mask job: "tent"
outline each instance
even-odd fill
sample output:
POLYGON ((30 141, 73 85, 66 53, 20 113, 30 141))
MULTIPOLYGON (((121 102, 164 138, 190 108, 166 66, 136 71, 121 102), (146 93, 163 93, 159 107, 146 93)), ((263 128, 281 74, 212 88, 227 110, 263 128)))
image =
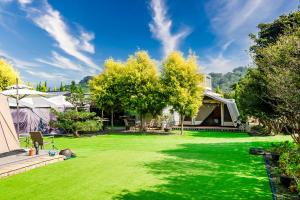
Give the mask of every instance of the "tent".
MULTIPOLYGON (((49 122, 55 118, 54 114, 51 112, 51 108, 52 108, 60 112, 64 111, 68 108, 73 107, 73 105, 64 99, 66 98, 62 96, 57 96, 49 98, 45 98, 40 96, 35 97, 27 97, 19 100, 19 133, 27 133, 31 131, 40 131, 47 134, 50 129, 49 122)), ((11 112, 15 126, 17 123, 17 118, 16 99, 12 98, 9 98, 9 105, 11 109, 11 112)))
MULTIPOLYGON (((198 114, 193 118, 185 117, 184 125, 207 126, 226 126, 233 127, 237 126, 237 122, 239 117, 239 112, 235 102, 233 99, 226 99, 222 97, 218 94, 213 92, 210 90, 205 90, 204 95, 203 101, 203 105, 199 109, 198 114)), ((176 112, 172 113, 175 125, 180 125, 180 115, 176 112)), ((170 113, 170 108, 165 108, 163 111, 164 115, 170 113)))
POLYGON ((13 122, 8 103, 7 97, 4 96, 0 94, 0 142, 0 154, 20 149, 18 138, 13 122))
POLYGON ((46 99, 55 106, 53 107, 59 111, 63 111, 69 108, 75 107, 71 104, 71 103, 67 101, 65 96, 60 95, 58 96, 53 97, 46 99))
MULTIPOLYGON (((20 100, 19 101, 19 133, 27 133, 31 131, 40 131, 44 133, 48 133, 49 129, 49 124, 50 120, 54 118, 53 114, 51 112, 51 108, 55 106, 53 103, 49 102, 46 98, 42 97, 27 97, 20 100)), ((16 99, 10 98, 9 99, 9 105, 11 109, 11 115, 12 115, 15 126, 16 126, 18 122, 17 117, 16 99)))

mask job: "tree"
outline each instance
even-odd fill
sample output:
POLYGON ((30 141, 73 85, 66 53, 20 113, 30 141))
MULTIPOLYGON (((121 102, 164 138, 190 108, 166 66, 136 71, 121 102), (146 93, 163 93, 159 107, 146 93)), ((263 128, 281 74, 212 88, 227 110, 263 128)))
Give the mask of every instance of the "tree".
POLYGON ((47 86, 47 82, 46 81, 44 82, 39 82, 39 84, 37 84, 36 89, 38 91, 45 92, 49 91, 49 88, 47 86))
POLYGON ((67 98, 68 101, 74 105, 76 112, 78 109, 78 107, 82 107, 84 104, 84 94, 82 89, 81 86, 77 86, 75 82, 76 81, 72 81, 70 87, 70 96, 68 97, 67 98))
POLYGON ((123 63, 114 61, 113 59, 109 59, 105 61, 104 67, 104 71, 100 74, 96 76, 89 82, 91 94, 92 94, 92 99, 96 106, 103 111, 111 112, 111 128, 113 131, 114 123, 113 125, 114 117, 114 112, 122 109, 121 98, 123 86, 121 83, 121 77, 123 74, 123 70, 124 66, 123 63))
POLYGON ((4 90, 8 86, 16 84, 16 79, 20 77, 19 76, 18 74, 11 65, 4 60, 2 59, 0 59, 0 91, 4 90))
POLYGON ((185 116, 193 117, 198 113, 199 109, 202 104, 203 97, 203 93, 204 89, 202 85, 203 83, 203 75, 198 70, 197 57, 191 53, 186 60, 181 53, 177 52, 173 52, 164 60, 163 65, 163 69, 161 77, 162 82, 165 88, 165 91, 169 97, 168 104, 172 106, 181 116, 181 134, 183 134, 183 123, 185 116))
POLYGON ((124 71, 121 82, 122 82, 124 94, 121 96, 121 100, 123 107, 127 110, 136 112, 139 116, 141 121, 140 126, 140 130, 146 130, 146 126, 145 121, 146 114, 150 114, 153 116, 159 114, 166 105, 166 99, 159 78, 157 67, 154 60, 152 60, 146 51, 137 51, 134 55, 130 56, 125 64, 124 71))
POLYGON ((241 117, 245 120, 250 117, 254 117, 260 120, 263 125, 269 129, 269 133, 273 132, 272 126, 276 121, 279 116, 274 107, 270 102, 270 96, 268 96, 267 91, 266 85, 267 83, 260 72, 257 68, 253 68, 248 70, 247 74, 239 81, 235 88, 235 93, 237 105, 239 109, 241 117))
POLYGON ((59 90, 61 92, 65 91, 66 89, 62 82, 61 82, 59 90))
POLYGON ((224 96, 224 93, 220 87, 221 86, 217 86, 215 89, 215 93, 217 93, 221 95, 222 96, 224 96))
POLYGON ((293 138, 300 145, 300 132, 299 128, 300 120, 300 41, 300 27, 293 33, 280 36, 276 42, 264 48, 258 50, 261 56, 256 59, 257 66, 260 66, 261 73, 263 77, 267 82, 266 86, 270 100, 269 104, 274 107, 275 111, 280 114, 282 124, 290 131, 293 138))
POLYGON ((295 127, 295 124, 299 125, 298 117, 299 109, 293 106, 299 106, 297 102, 299 95, 299 69, 299 39, 300 17, 300 10, 290 14, 281 16, 273 22, 268 24, 261 24, 258 26, 260 30, 256 36, 252 34, 251 37, 254 41, 254 45, 250 49, 253 54, 255 68, 249 70, 246 76, 238 83, 236 91, 237 101, 239 107, 242 115, 249 116, 253 116, 259 119, 269 129, 269 133, 277 133, 281 131, 283 126, 295 127))
POLYGON ((58 112, 53 110, 56 116, 56 120, 53 120, 49 123, 51 123, 51 127, 62 129, 68 134, 72 134, 76 137, 79 137, 78 131, 91 132, 93 132, 101 130, 103 124, 102 123, 99 117, 96 117, 96 113, 85 112, 81 111, 81 112, 73 110, 69 110, 65 112, 58 112))

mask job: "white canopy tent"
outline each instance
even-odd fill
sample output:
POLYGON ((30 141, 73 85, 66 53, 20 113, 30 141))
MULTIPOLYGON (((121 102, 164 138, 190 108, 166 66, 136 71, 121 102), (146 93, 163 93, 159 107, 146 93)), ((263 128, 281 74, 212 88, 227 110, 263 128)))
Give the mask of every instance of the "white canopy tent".
POLYGON ((49 94, 37 91, 31 89, 33 88, 25 85, 19 85, 18 82, 19 82, 17 78, 16 83, 18 84, 7 87, 9 89, 2 92, 0 93, 2 94, 16 99, 16 104, 17 110, 16 114, 17 122, 17 132, 19 135, 19 100, 24 98, 27 97, 46 96, 49 94))
POLYGON ((74 107, 71 103, 67 101, 65 96, 60 95, 60 96, 51 97, 47 99, 50 103, 54 104, 54 107, 58 109, 59 111, 63 111, 68 108, 72 108, 74 107))

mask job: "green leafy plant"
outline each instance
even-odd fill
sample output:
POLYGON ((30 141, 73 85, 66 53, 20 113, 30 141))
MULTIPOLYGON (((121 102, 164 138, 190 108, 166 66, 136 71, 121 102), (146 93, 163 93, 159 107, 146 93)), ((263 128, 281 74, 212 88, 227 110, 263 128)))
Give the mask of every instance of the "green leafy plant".
POLYGON ((272 143, 270 149, 271 152, 279 153, 280 154, 286 152, 286 153, 291 151, 295 149, 296 147, 295 143, 287 141, 283 142, 277 143, 272 143))
POLYGON ((102 122, 101 118, 97 117, 96 118, 96 113, 93 113, 73 110, 69 110, 67 111, 62 113, 54 111, 57 117, 57 119, 53 121, 50 122, 52 127, 62 129, 67 133, 71 133, 78 137, 79 136, 78 131, 83 132, 93 132, 98 131, 102 129, 102 122))
POLYGON ((299 148, 294 148, 294 149, 286 151, 282 153, 281 154, 279 162, 279 166, 281 173, 287 175, 291 177, 295 177, 300 178, 300 153, 299 148))

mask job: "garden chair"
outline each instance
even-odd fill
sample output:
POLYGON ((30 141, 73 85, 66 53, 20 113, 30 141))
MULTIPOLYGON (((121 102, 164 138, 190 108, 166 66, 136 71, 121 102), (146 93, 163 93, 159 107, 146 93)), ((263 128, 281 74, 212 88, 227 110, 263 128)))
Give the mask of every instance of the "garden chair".
POLYGON ((44 139, 42 133, 39 131, 34 131, 36 132, 31 132, 29 133, 32 141, 33 145, 36 143, 38 143, 38 144, 41 148, 42 149, 44 148, 44 144, 48 144, 48 142, 44 142, 44 139))

